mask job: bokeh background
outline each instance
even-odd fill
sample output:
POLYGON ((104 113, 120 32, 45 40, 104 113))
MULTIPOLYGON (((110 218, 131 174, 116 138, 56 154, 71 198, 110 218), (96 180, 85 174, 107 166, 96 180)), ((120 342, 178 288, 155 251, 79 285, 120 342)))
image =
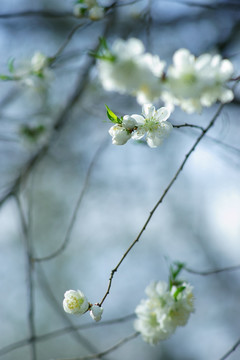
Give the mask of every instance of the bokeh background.
MULTIPOLYGON (((100 301, 106 291, 110 273, 141 229, 149 213, 174 175, 199 133, 196 129, 187 128, 175 129, 160 148, 151 149, 145 145, 131 142, 124 146, 113 146, 108 131, 110 125, 106 117, 104 103, 120 115, 142 112, 134 98, 104 91, 97 77, 96 67, 87 52, 95 47, 104 30, 109 43, 118 38, 136 37, 141 39, 149 51, 170 63, 174 52, 182 46, 197 55, 206 52, 219 53, 233 61, 236 77, 240 67, 240 2, 207 0, 203 2, 167 1, 118 1, 103 20, 91 23, 86 19, 77 19, 72 16, 73 1, 67 0, 1 0, 0 23, 0 74, 6 74, 8 59, 14 56, 16 67, 24 64, 37 50, 52 57, 64 42, 73 28, 81 23, 85 25, 76 32, 53 67, 46 87, 41 91, 18 82, 2 81, 0 89, 0 202, 0 275, 1 281, 0 312, 0 355, 3 360, 34 360, 30 345, 24 340, 29 339, 29 271, 31 271, 33 315, 36 336, 75 326, 93 323, 88 314, 76 318, 65 314, 62 308, 63 293, 69 289, 81 289, 93 303, 100 301), (67 246, 59 255, 49 260, 28 264, 24 236, 18 207, 14 196, 7 196, 18 178, 17 189, 28 225, 28 238, 33 257, 44 257, 56 251, 62 244, 80 194, 82 199, 67 246), (21 128, 42 123, 47 130, 33 142, 23 135, 21 128), (48 149, 29 170, 26 165, 41 149, 47 143, 48 149), (78 82, 83 86, 73 104, 64 112, 78 82), (23 14, 11 17, 5 15, 26 11, 48 11, 55 14, 23 14), (52 124, 62 115, 63 123, 51 136, 52 124), (61 12, 62 16, 57 17, 55 12, 61 12)), ((144 296, 144 288, 153 280, 167 281, 169 265, 174 261, 185 262, 189 268, 202 271, 240 264, 240 196, 239 89, 235 88, 235 101, 224 108, 214 127, 199 145, 165 199, 156 212, 141 239, 121 265, 113 280, 111 291, 104 304, 104 321, 133 314, 135 307, 144 296)), ((176 360, 219 360, 240 337, 240 286, 239 271, 225 272, 209 276, 194 275, 184 271, 181 276, 193 284, 196 308, 186 327, 178 329, 171 338, 153 347, 145 343, 138 337, 108 355, 103 359, 176 360)), ((134 332, 132 317, 120 323, 62 332, 53 337, 47 336, 36 342, 36 360, 43 360, 79 357, 104 350, 134 332)), ((177 109, 171 117, 174 124, 188 123, 206 126, 217 109, 217 105, 196 115, 189 115, 177 109)), ((240 347, 228 359, 236 360, 240 359, 240 347)))

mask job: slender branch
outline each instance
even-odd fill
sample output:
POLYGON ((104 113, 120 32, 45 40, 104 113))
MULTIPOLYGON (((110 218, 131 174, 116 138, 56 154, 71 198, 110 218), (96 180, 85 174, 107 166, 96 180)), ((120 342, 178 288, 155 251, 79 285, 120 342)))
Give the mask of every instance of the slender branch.
POLYGON ((83 24, 81 23, 74 27, 68 35, 66 39, 57 51, 51 58, 50 56, 50 64, 52 64, 56 59, 56 58, 60 56, 71 40, 76 32, 77 32, 77 30, 81 28, 84 29, 89 26, 92 22, 93 21, 88 21, 88 22, 83 24))
POLYGON ((29 174, 32 169, 44 156, 48 151, 51 144, 55 143, 56 138, 58 134, 64 125, 70 118, 69 113, 73 107, 79 99, 83 93, 87 85, 89 72, 95 62, 95 58, 89 58, 85 66, 81 71, 77 80, 75 88, 69 98, 64 108, 61 112, 56 118, 52 134, 51 135, 47 144, 43 145, 28 161, 21 170, 19 174, 5 194, 0 198, 0 206, 10 197, 18 190, 19 186, 22 182, 22 180, 27 178, 29 174))
POLYGON ((183 169, 185 165, 189 158, 205 135, 211 128, 220 114, 225 104, 221 104, 207 127, 203 130, 201 134, 197 139, 187 154, 186 154, 184 159, 177 171, 160 198, 151 211, 146 221, 135 240, 132 243, 127 250, 123 255, 120 260, 116 266, 111 272, 110 276, 107 290, 105 294, 100 303, 100 305, 102 305, 109 293, 111 288, 113 278, 119 267, 128 254, 135 245, 138 242, 146 228, 156 210, 163 200, 183 169))
POLYGON ((25 219, 24 214, 20 200, 18 195, 15 195, 15 198, 17 205, 20 217, 23 232, 24 236, 24 242, 27 261, 27 276, 28 298, 28 320, 30 335, 30 341, 29 342, 31 350, 31 359, 36 360, 37 358, 36 350, 35 335, 35 326, 34 315, 35 311, 34 302, 34 296, 33 273, 33 265, 31 260, 32 256, 32 248, 29 237, 28 226, 25 219))
POLYGON ((219 359, 220 360, 224 360, 228 358, 229 356, 230 355, 235 351, 240 344, 240 338, 233 346, 224 356, 219 359))
POLYGON ((136 332, 131 335, 123 339, 111 347, 106 350, 102 352, 97 353, 92 355, 81 357, 70 358, 58 359, 59 360, 89 360, 99 358, 101 358, 106 355, 116 350, 120 347, 124 345, 126 343, 132 340, 138 336, 140 332, 136 332))
POLYGON ((226 8, 230 10, 236 10, 240 9, 240 4, 238 3, 229 1, 220 3, 216 1, 215 3, 211 4, 210 4, 206 2, 197 2, 185 0, 186 1, 171 0, 172 3, 176 3, 180 5, 183 5, 193 7, 203 8, 211 10, 220 10, 226 8))
POLYGON ((93 158, 88 168, 85 178, 83 186, 80 193, 76 204, 68 227, 62 245, 55 251, 51 254, 47 256, 40 258, 35 258, 31 260, 38 262, 39 262, 53 259, 65 250, 70 240, 70 238, 74 224, 76 220, 77 214, 83 198, 88 186, 90 177, 95 164, 96 164, 97 159, 98 160, 105 148, 107 143, 105 139, 95 153, 93 158))
POLYGON ((217 274, 223 272, 233 271, 240 270, 240 265, 235 265, 237 266, 232 266, 218 269, 207 271, 200 271, 189 268, 184 266, 183 269, 188 272, 193 274, 205 276, 217 274))
POLYGON ((189 127, 198 129, 202 131, 204 131, 204 128, 200 126, 192 124, 185 123, 183 124, 177 125, 173 125, 174 128, 176 128, 189 127))
POLYGON ((20 17, 32 17, 30 16, 43 17, 57 18, 68 17, 75 17, 73 13, 71 12, 58 12, 54 11, 36 10, 27 10, 25 11, 21 11, 13 13, 6 13, 0 14, 0 19, 4 19, 20 17))

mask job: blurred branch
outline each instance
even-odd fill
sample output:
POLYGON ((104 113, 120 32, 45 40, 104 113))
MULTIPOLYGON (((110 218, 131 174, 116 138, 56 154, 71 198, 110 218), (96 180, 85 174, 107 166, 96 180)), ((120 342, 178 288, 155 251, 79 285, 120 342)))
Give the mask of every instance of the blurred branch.
MULTIPOLYGON (((73 327, 72 325, 61 329, 57 330, 44 334, 36 336, 35 339, 36 342, 40 342, 44 341, 61 336, 74 331, 79 330, 93 328, 122 323, 126 321, 128 321, 135 317, 135 314, 130 314, 123 317, 110 320, 106 321, 102 321, 99 323, 91 323, 79 325, 73 327)), ((31 342, 31 338, 27 338, 13 343, 0 349, 0 356, 4 355, 12 351, 27 345, 31 342)))
POLYGON ((24 11, 21 11, 13 13, 10 13, 0 14, 0 19, 4 19, 20 17, 29 17, 33 16, 40 17, 54 18, 71 17, 76 18, 72 12, 59 12, 55 11, 37 10, 28 10, 24 11))
POLYGON ((59 360, 89 360, 98 358, 102 358, 103 356, 108 354, 116 350, 120 347, 124 345, 126 343, 132 340, 138 336, 139 334, 140 333, 136 332, 131 335, 123 339, 111 347, 106 350, 102 352, 97 353, 92 355, 81 357, 70 358, 58 359, 59 360))
POLYGON ((44 291, 42 292, 46 295, 57 314, 60 315, 63 320, 70 325, 71 331, 74 332, 73 334, 78 342, 82 344, 86 349, 92 352, 94 352, 97 350, 93 344, 89 341, 90 340, 78 332, 79 329, 75 326, 69 318, 67 314, 63 311, 62 304, 59 304, 45 275, 43 270, 39 264, 38 266, 38 271, 37 273, 39 277, 39 280, 44 291))
POLYGON ((186 1, 171 0, 170 2, 179 4, 180 5, 184 5, 188 6, 193 7, 203 8, 211 10, 219 10, 223 9, 236 10, 240 10, 240 4, 236 2, 229 1, 225 2, 221 2, 217 1, 210 4, 211 3, 205 2, 197 2, 185 0, 186 1))
POLYGON ((23 209, 20 200, 18 193, 17 195, 16 193, 15 198, 20 217, 24 239, 24 243, 25 251, 27 262, 27 279, 28 301, 28 320, 30 335, 30 340, 29 342, 31 350, 31 360, 36 360, 37 359, 35 339, 35 325, 34 316, 35 312, 34 299, 34 295, 33 272, 33 265, 31 260, 32 256, 32 248, 31 243, 29 237, 28 226, 25 219, 23 209))
POLYGON ((205 276, 216 274, 223 272, 233 271, 240 270, 240 265, 235 265, 237 266, 232 266, 218 269, 207 271, 200 271, 189 268, 185 266, 183 266, 183 269, 188 272, 193 274, 205 276))
POLYGON ((64 240, 61 246, 55 251, 51 254, 47 256, 40 258, 36 258, 32 259, 32 260, 37 262, 49 260, 54 258, 64 251, 68 244, 70 239, 71 234, 77 215, 80 206, 85 193, 89 184, 89 180, 93 169, 97 161, 101 155, 105 148, 108 142, 107 142, 105 138, 104 140, 99 147, 98 147, 90 164, 87 171, 82 189, 78 197, 78 199, 76 204, 68 227, 66 233, 64 240))
MULTIPOLYGON (((132 314, 119 318, 114 319, 107 321, 103 321, 100 323, 94 323, 84 324, 76 326, 70 325, 72 326, 67 327, 44 334, 35 337, 35 342, 40 342, 51 339, 51 338, 55 338, 57 337, 73 331, 91 328, 102 327, 102 326, 111 325, 124 322, 132 319, 135 315, 136 314, 132 314)), ((30 343, 32 338, 28 338, 11 344, 1 349, 0 350, 0 356, 4 355, 12 351, 22 347, 30 343)))
POLYGON ((19 186, 23 180, 27 178, 30 172, 35 165, 45 156, 48 151, 50 146, 54 143, 58 134, 61 130, 65 124, 70 118, 69 114, 72 108, 76 103, 84 92, 88 82, 88 78, 90 70, 95 63, 95 59, 89 57, 86 63, 84 68, 82 68, 78 77, 75 88, 69 98, 64 108, 61 112, 56 118, 52 133, 47 143, 40 148, 28 161, 21 170, 19 174, 5 194, 0 198, 0 206, 10 197, 18 190, 19 186))
POLYGON ((137 237, 132 243, 125 253, 123 255, 118 263, 114 269, 112 270, 110 275, 108 287, 106 292, 100 303, 100 305, 102 305, 109 293, 111 288, 113 278, 119 267, 125 258, 134 246, 139 240, 147 227, 153 215, 157 209, 159 205, 160 205, 170 189, 177 179, 184 167, 189 158, 196 148, 200 142, 211 128, 212 128, 216 120, 220 114, 225 104, 221 104, 207 127, 203 130, 201 134, 197 139, 187 154, 186 154, 184 159, 177 171, 160 198, 152 210, 151 210, 149 215, 145 223, 139 233, 137 237))
POLYGON ((77 31, 77 30, 81 28, 84 29, 90 25, 91 23, 92 25, 92 21, 88 21, 88 22, 83 24, 81 23, 74 27, 68 35, 65 41, 64 42, 57 51, 51 58, 50 56, 50 63, 51 65, 54 61, 55 63, 56 58, 60 56, 71 40, 74 35, 77 31))
POLYGON ((228 358, 229 356, 230 355, 235 351, 240 344, 240 338, 234 345, 224 356, 219 359, 220 360, 224 360, 228 358))

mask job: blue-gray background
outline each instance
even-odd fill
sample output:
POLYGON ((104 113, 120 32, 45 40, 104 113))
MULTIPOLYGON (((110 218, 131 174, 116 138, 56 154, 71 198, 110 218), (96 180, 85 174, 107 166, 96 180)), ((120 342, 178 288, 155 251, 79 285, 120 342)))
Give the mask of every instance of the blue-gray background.
MULTIPOLYGON (((69 289, 81 289, 92 302, 100 301, 106 290, 110 273, 142 227, 150 211, 159 198, 197 137, 198 131, 190 128, 176 129, 160 148, 154 149, 131 142, 124 146, 113 146, 108 131, 110 124, 106 121, 105 102, 119 114, 141 113, 141 109, 134 98, 106 92, 101 88, 93 67, 88 85, 66 120, 65 126, 47 154, 35 168, 21 190, 22 199, 26 207, 31 202, 31 240, 35 256, 45 256, 58 249, 64 238, 75 204, 83 186, 90 163, 101 143, 107 141, 104 149, 95 163, 79 210, 69 244, 61 254, 53 259, 33 266, 35 318, 36 334, 40 335, 68 326, 61 305, 64 292, 69 289), (52 300, 52 292, 60 306, 52 300)), ((144 296, 144 290, 151 280, 167 280, 169 263, 174 260, 185 262, 191 269, 204 270, 240 264, 240 184, 239 168, 240 162, 238 89, 236 100, 225 107, 214 128, 193 153, 184 170, 155 214, 139 242, 124 261, 115 275, 110 294, 104 304, 104 321, 133 313, 136 306, 144 296)), ((22 124, 51 123, 62 110, 75 85, 78 74, 87 58, 87 51, 95 46, 106 21, 113 17, 108 37, 110 43, 117 37, 137 37, 143 40, 147 49, 170 63, 174 51, 184 46, 197 55, 206 52, 220 53, 233 61, 235 74, 239 75, 239 62, 240 6, 221 7, 218 2, 208 1, 215 9, 187 5, 182 1, 160 1, 151 2, 151 22, 146 1, 140 1, 109 13, 106 19, 77 32, 54 68, 46 99, 14 82, 1 82, 0 93, 3 102, 0 109, 0 163, 1 169, 0 188, 2 197, 19 173, 20 169, 41 144, 30 144, 19 135, 19 128, 22 124)), ((114 360, 126 359, 181 360, 218 360, 240 338, 240 291, 239 271, 203 277, 183 272, 183 276, 194 285, 196 310, 186 327, 178 329, 170 339, 152 348, 138 337, 105 358, 114 360)), ((0 348, 29 337, 26 259, 19 216, 14 198, 9 198, 0 208, 0 275, 1 281, 0 312, 0 348)), ((31 57, 36 50, 51 56, 57 51, 73 27, 83 21, 71 17, 53 18, 23 16, 16 18, 0 18, 0 73, 7 73, 7 60, 14 56, 16 65, 31 57)), ((37 343, 37 360, 79 357, 89 353, 72 332, 37 343)), ((132 321, 80 331, 101 352, 134 331, 132 321)), ((73 3, 69 1, 37 0, 1 0, 1 14, 29 10, 47 10, 71 12, 73 3)), ((216 110, 215 106, 198 115, 188 115, 177 109, 172 116, 174 124, 191 123, 206 126, 216 110)), ((24 346, 1 356, 5 360, 31 360, 29 346, 24 346)), ((86 313, 81 318, 67 317, 77 325, 93 322, 86 313)), ((240 359, 239 348, 229 358, 233 360, 240 359)))

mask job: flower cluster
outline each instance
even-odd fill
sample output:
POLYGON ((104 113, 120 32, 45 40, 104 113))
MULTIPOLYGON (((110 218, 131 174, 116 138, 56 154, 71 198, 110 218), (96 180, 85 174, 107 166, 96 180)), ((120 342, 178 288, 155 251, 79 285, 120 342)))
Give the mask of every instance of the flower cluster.
POLYGON ((142 300, 136 308, 135 312, 137 316, 137 320, 135 320, 134 325, 135 329, 141 333, 143 340, 151 344, 156 344, 162 340, 165 340, 173 334, 178 326, 182 326, 186 325, 190 315, 194 310, 192 287, 188 283, 184 282, 181 283, 176 286, 174 284, 169 290, 167 283, 163 282, 153 282, 145 289, 148 299, 142 300))
POLYGON ((173 63, 164 73, 165 62, 161 61, 159 57, 145 52, 143 43, 139 39, 131 38, 125 41, 117 38, 113 43, 110 50, 105 42, 105 52, 109 55, 104 57, 104 49, 101 47, 101 53, 97 53, 99 78, 104 88, 109 91, 116 91, 122 94, 128 94, 136 96, 138 103, 142 104, 160 99, 166 104, 164 105, 173 109, 175 105, 180 106, 186 112, 191 113, 195 111, 200 112, 203 106, 209 107, 218 100, 224 103, 230 102, 233 98, 233 91, 226 87, 226 82, 230 80, 233 74, 233 64, 227 59, 223 60, 220 55, 203 54, 197 58, 186 49, 179 49, 173 56, 173 63))
POLYGON ((232 91, 226 87, 226 82, 230 79, 233 74, 233 67, 231 62, 227 59, 223 60, 220 55, 203 54, 196 59, 187 49, 180 49, 173 55, 173 65, 169 67, 166 77, 167 81, 166 83, 167 91, 164 99, 172 105, 178 105, 184 110, 189 113, 201 111, 203 106, 209 107, 218 100, 224 103, 232 101, 234 96, 232 91))
POLYGON ((138 102, 142 104, 153 101, 159 98, 162 90, 162 83, 161 79, 165 63, 161 61, 159 57, 146 52, 143 43, 139 40, 135 38, 131 38, 126 41, 119 39, 113 43, 111 50, 103 43, 101 44, 105 46, 105 48, 101 48, 101 54, 95 54, 98 59, 98 67, 99 77, 104 88, 109 91, 116 91, 122 94, 130 94, 137 97, 138 102), (106 52, 109 56, 105 56, 106 52))
POLYGON ((69 290, 64 293, 63 307, 65 311, 65 312, 76 315, 81 315, 85 313, 89 310, 90 311, 90 315, 94 321, 100 321, 103 312, 103 308, 98 304, 96 304, 92 305, 92 304, 88 302, 88 300, 84 294, 79 290, 75 291, 76 290, 69 290))
POLYGON ((145 104, 142 108, 142 115, 134 114, 130 115, 126 115, 119 119, 107 106, 107 114, 110 120, 116 124, 110 128, 109 132, 112 137, 112 143, 115 145, 123 145, 131 138, 135 140, 139 140, 145 137, 148 145, 152 148, 157 147, 161 145, 165 137, 167 137, 172 129, 172 124, 165 120, 169 119, 170 113, 167 108, 163 107, 157 110, 155 108, 152 104, 145 104))
POLYGON ((88 17, 92 20, 94 21, 102 19, 104 16, 105 11, 103 7, 101 6, 99 6, 98 2, 95 0, 78 0, 75 4, 73 10, 73 14, 77 17, 88 17))

